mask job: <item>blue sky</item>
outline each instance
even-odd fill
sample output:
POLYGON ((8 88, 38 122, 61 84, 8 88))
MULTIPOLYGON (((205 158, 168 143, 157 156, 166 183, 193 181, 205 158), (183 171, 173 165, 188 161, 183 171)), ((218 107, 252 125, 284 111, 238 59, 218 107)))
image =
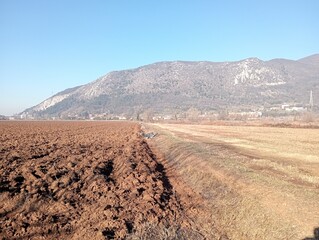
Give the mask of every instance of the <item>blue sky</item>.
POLYGON ((252 0, 248 1, 222 0, 163 0, 159 1, 145 0, 94 0, 90 1, 58 0, 51 1, 47 0, 0 0, 0 114, 8 115, 20 112, 26 108, 37 104, 54 94, 67 88, 85 84, 111 71, 133 68, 159 61, 184 60, 230 61, 243 59, 249 57, 257 57, 263 60, 278 58, 298 59, 319 52, 319 0, 252 0))

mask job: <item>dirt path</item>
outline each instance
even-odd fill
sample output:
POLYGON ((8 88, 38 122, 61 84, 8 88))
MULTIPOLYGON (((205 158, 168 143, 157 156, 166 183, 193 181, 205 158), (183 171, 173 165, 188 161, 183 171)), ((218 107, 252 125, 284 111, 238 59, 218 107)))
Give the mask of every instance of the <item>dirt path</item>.
POLYGON ((146 234, 162 234, 161 229, 166 229, 165 235, 168 230, 186 234, 190 225, 184 209, 191 201, 191 196, 182 191, 179 184, 173 185, 163 165, 140 134, 140 125, 132 123, 62 122, 0 122, 0 235, 2 239, 121 239, 129 236, 138 238, 146 234))
POLYGON ((318 147, 319 131, 315 129, 289 129, 254 127, 175 125, 149 125, 149 128, 159 132, 160 136, 155 140, 157 145, 164 153, 169 162, 167 166, 176 169, 183 178, 185 182, 206 199, 206 215, 198 216, 198 221, 208 222, 210 220, 211 224, 202 224, 202 229, 209 236, 208 229, 214 227, 230 239, 301 239, 312 236, 315 228, 319 227, 319 156, 318 147))

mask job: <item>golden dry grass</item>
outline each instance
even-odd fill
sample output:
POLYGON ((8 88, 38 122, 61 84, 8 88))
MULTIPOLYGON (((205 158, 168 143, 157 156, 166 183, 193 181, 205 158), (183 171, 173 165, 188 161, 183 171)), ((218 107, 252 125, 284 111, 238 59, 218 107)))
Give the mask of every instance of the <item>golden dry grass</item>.
POLYGON ((313 229, 319 226, 319 129, 284 128, 266 127, 232 126, 186 125, 160 124, 147 125, 147 127, 159 132, 160 136, 154 140, 159 149, 165 153, 168 168, 176 169, 182 180, 204 198, 203 205, 195 221, 199 226, 201 233, 209 239, 216 238, 216 228, 220 237, 232 239, 300 239, 313 235, 313 229))

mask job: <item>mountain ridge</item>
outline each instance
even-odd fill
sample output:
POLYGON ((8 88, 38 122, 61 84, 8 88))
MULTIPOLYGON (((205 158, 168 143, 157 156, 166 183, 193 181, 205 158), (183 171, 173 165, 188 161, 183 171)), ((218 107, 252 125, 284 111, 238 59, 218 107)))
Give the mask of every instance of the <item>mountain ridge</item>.
POLYGON ((319 99, 319 53, 298 60, 280 59, 275 59, 264 61, 254 57, 237 61, 221 62, 199 61, 167 61, 157 62, 128 70, 112 71, 87 84, 67 89, 56 94, 33 107, 26 109, 22 114, 38 118, 77 116, 90 114, 94 115, 103 114, 131 115, 150 109, 155 112, 160 113, 169 112, 169 113, 186 111, 191 108, 195 108, 201 111, 220 111, 224 109, 259 109, 264 107, 289 103, 306 105, 308 92, 313 91, 314 99, 319 99))

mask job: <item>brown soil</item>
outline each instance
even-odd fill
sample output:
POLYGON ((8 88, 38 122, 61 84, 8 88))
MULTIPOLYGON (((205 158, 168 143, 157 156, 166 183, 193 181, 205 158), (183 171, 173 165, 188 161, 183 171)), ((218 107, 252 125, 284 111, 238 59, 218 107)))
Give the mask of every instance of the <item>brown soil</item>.
POLYGON ((153 153, 147 143, 140 135, 140 126, 134 123, 108 122, 0 122, 0 236, 4 239, 111 239, 121 239, 138 230, 146 223, 167 227, 174 224, 183 228, 189 225, 184 208, 190 208, 192 196, 190 192, 179 186, 175 180, 171 181, 162 163, 153 153))

